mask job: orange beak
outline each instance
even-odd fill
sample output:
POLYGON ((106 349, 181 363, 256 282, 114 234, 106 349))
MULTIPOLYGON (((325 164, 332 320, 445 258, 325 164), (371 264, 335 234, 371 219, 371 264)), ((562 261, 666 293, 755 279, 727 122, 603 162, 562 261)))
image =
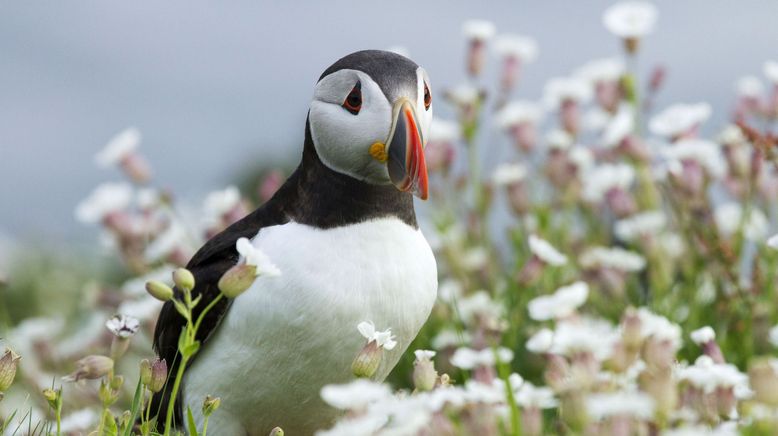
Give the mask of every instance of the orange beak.
POLYGON ((393 127, 388 146, 388 170, 391 182, 401 191, 410 192, 423 200, 428 199, 428 175, 423 147, 423 139, 421 131, 416 119, 413 107, 408 100, 402 99, 395 104, 393 127))

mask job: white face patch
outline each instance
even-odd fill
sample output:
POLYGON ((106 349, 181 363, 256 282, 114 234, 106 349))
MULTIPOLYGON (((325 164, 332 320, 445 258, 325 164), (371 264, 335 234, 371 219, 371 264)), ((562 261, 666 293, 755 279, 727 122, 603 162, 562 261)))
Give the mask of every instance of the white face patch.
MULTIPOLYGON (((371 145, 377 142, 385 144, 391 132, 394 102, 389 101, 377 83, 368 75, 360 70, 343 69, 326 76, 316 86, 309 114, 311 134, 317 153, 324 164, 333 170, 372 184, 391 184, 386 163, 376 160, 369 152, 371 145), (353 114, 344 108, 343 103, 358 82, 361 87, 362 103, 358 114, 353 114)), ((396 98, 406 98, 415 104, 416 113, 425 144, 432 117, 432 108, 426 110, 424 104, 424 90, 425 82, 429 86, 427 74, 421 67, 417 69, 417 95, 401 95, 396 98)))

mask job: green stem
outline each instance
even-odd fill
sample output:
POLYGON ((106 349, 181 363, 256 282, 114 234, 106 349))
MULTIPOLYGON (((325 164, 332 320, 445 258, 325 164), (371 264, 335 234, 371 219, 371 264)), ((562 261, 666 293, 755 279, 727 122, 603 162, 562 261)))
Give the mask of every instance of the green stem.
POLYGON ((216 298, 213 299, 205 308, 200 314, 194 326, 195 333, 199 328, 200 325, 203 320, 205 315, 225 296, 221 293, 219 293, 216 298))
POLYGON ((209 416, 207 414, 204 418, 202 431, 200 435, 202 436, 206 436, 207 429, 209 416))
MULTIPOLYGON (((165 436, 169 436, 170 434, 172 422, 173 412, 175 408, 175 403, 179 389, 189 358, 183 355, 179 365, 174 384, 170 397, 166 414, 165 427, 165 436)), ((187 334, 187 332, 182 332, 182 334, 187 334)))

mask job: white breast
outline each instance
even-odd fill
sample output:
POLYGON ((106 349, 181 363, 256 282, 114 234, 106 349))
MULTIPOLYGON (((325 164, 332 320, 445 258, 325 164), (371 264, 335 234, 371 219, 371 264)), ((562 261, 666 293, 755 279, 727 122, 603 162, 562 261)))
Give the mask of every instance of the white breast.
POLYGON ((397 337, 398 347, 387 352, 375 378, 382 380, 394 366, 428 317, 435 299, 437 286, 436 264, 429 246, 421 233, 395 218, 386 218, 325 230, 294 223, 262 229, 252 242, 265 252, 281 271, 280 277, 259 277, 251 288, 236 299, 221 327, 186 374, 184 395, 193 412, 200 411, 202 398, 207 394, 222 397, 222 406, 210 420, 224 421, 222 435, 234 424, 235 432, 266 435, 275 425, 280 425, 290 434, 305 434, 329 424, 334 412, 320 401, 319 390, 324 384, 345 382, 351 379, 351 362, 365 342, 356 329, 361 321, 372 321, 379 330, 390 328, 397 337))

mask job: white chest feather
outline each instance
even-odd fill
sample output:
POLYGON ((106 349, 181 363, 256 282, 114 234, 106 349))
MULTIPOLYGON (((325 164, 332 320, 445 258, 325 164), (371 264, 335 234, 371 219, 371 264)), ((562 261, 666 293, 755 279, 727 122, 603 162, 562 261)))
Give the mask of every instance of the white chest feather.
POLYGON ((294 223, 262 229, 253 242, 265 252, 281 271, 279 277, 259 277, 248 291, 237 298, 218 332, 210 341, 187 373, 185 381, 185 401, 197 412, 205 394, 222 397, 222 407, 210 419, 224 421, 225 429, 234 424, 236 432, 267 434, 274 425, 281 425, 290 434, 304 434, 327 424, 334 412, 321 402, 318 393, 323 384, 347 382, 351 377, 351 362, 365 342, 356 329, 361 321, 372 321, 379 330, 390 328, 397 338, 398 346, 385 354, 376 378, 383 379, 395 365, 428 317, 436 296, 437 276, 434 257, 423 235, 397 219, 386 218, 325 230, 294 223))

